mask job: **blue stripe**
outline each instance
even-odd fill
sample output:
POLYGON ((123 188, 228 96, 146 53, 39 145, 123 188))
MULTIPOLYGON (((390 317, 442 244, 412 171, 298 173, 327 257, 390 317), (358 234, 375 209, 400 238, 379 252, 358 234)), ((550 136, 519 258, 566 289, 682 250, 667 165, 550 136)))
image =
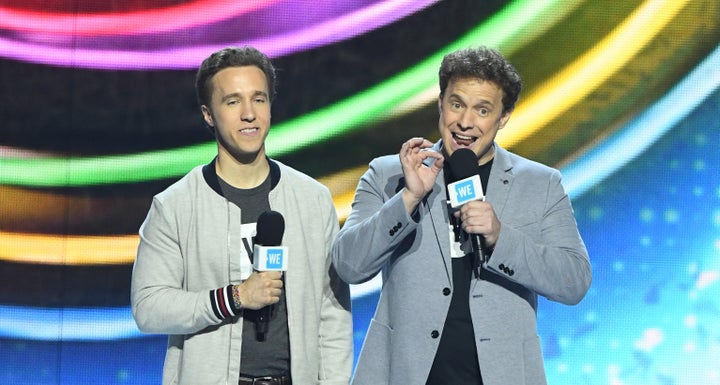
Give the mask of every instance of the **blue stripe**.
POLYGON ((131 313, 130 307, 100 308, 43 308, 3 305, 0 305, 0 337, 4 337, 31 340, 58 341, 89 340, 113 340, 127 338, 135 338, 146 335, 138 330, 131 313))
POLYGON ((720 46, 718 46, 700 65, 649 108, 629 122, 615 133, 596 145, 589 151, 578 159, 561 170, 564 179, 563 183, 570 197, 575 198, 580 196, 641 154, 687 116, 720 87, 720 46))

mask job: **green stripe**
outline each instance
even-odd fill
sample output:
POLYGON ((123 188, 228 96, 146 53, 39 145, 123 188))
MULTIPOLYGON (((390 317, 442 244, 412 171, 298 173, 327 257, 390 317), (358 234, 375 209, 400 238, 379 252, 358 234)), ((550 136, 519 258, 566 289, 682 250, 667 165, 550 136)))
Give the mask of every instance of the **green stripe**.
MULTIPOLYGON (((380 84, 330 106, 273 126, 267 138, 266 145, 268 155, 277 157, 325 140, 382 120, 404 101, 432 87, 437 81, 437 69, 444 54, 457 49, 479 44, 496 47, 508 54, 535 38, 581 2, 565 0, 516 0, 458 40, 418 64, 380 84)), ((181 176, 194 166, 208 162, 217 153, 215 141, 174 149, 133 154, 91 157, 0 158, 0 184, 39 187, 66 187, 141 182, 181 176)))

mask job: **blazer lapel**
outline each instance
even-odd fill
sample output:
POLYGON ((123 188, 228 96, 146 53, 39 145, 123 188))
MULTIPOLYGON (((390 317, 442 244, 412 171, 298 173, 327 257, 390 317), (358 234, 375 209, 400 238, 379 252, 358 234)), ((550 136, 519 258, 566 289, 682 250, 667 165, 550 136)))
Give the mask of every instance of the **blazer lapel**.
MULTIPOLYGON (((508 152, 495 143, 495 154, 491 170, 485 195, 485 200, 492 204, 494 210, 498 218, 502 218, 502 213, 506 206, 509 193, 513 183, 514 177, 512 170, 512 162, 508 152)), ((471 285, 471 296, 479 296, 481 293, 481 285, 478 285, 478 279, 471 285)))
MULTIPOLYGON (((430 217, 439 253, 438 254, 443 260, 445 268, 446 277, 451 284, 452 280, 452 267, 450 249, 449 221, 446 196, 447 196, 445 183, 444 170, 441 169, 432 191, 425 197, 422 204, 430 217)), ((442 141, 437 141, 432 148, 433 151, 441 152, 442 141)))
POLYGON ((506 205, 508 196, 514 180, 514 176, 512 172, 512 161, 507 151, 496 144, 495 145, 495 154, 492 167, 489 178, 485 200, 492 204, 498 218, 502 218, 502 213, 506 205))
POLYGON ((431 219, 433 229, 438 248, 439 255, 443 260, 447 279, 450 283, 452 280, 450 245, 449 224, 448 212, 446 198, 446 188, 444 185, 444 174, 441 169, 432 191, 423 201, 423 205, 427 211, 431 219))

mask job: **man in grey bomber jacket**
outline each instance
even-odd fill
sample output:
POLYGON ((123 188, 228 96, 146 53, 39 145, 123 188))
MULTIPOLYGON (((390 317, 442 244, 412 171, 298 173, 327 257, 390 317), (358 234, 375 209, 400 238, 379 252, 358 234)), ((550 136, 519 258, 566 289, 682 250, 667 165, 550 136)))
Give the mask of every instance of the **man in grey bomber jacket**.
POLYGON ((262 379, 269 384, 348 384, 352 365, 352 324, 348 285, 337 278, 331 264, 330 249, 339 226, 329 190, 312 178, 266 156, 265 141, 270 125, 270 104, 274 95, 275 71, 268 58, 253 47, 223 49, 209 56, 198 70, 196 86, 203 116, 217 142, 219 154, 210 164, 199 166, 154 198, 148 215, 140 229, 140 242, 132 276, 131 300, 134 317, 141 331, 169 335, 162 384, 250 384, 262 379), (256 220, 261 213, 270 210, 279 212, 286 222, 282 243, 289 251, 287 272, 253 271, 251 262, 256 220), (266 339, 257 338, 254 328, 258 311, 268 306, 273 310, 266 339))

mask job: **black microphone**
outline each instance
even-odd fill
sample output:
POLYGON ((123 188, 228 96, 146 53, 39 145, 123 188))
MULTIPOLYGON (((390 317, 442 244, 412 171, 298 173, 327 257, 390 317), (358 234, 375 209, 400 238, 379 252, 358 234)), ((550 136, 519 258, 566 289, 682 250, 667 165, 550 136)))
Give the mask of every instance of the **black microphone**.
MULTIPOLYGON (((453 152, 448 161, 448 165, 450 173, 450 181, 453 183, 448 183, 447 188, 451 207, 457 208, 470 201, 479 200, 484 200, 484 195, 482 185, 478 173, 479 169, 477 156, 471 149, 463 148, 453 152)), ((479 234, 468 234, 471 240, 472 248, 473 260, 472 267, 477 279, 479 276, 480 266, 484 261, 485 240, 483 236, 479 234)))
MULTIPOLYGON (((281 246, 285 225, 284 219, 282 215, 275 211, 265 211, 259 217, 256 224, 256 235, 254 239, 253 264, 254 269, 258 271, 287 271, 287 247, 281 246)), ((256 325, 256 336, 259 341, 263 341, 267 332, 272 311, 273 305, 268 305, 259 310, 255 325, 256 325)))

